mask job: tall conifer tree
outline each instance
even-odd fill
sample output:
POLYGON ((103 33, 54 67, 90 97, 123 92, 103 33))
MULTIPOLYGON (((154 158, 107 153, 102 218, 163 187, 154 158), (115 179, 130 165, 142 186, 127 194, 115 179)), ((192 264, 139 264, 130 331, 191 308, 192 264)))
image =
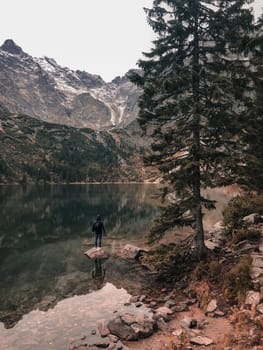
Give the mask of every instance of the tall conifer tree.
POLYGON ((256 25, 256 29, 250 43, 250 48, 252 49, 253 55, 251 60, 253 69, 256 74, 254 74, 254 81, 256 89, 256 102, 254 110, 254 117, 247 126, 244 140, 247 145, 245 152, 244 173, 242 184, 248 188, 256 191, 259 193, 263 193, 263 15, 261 15, 256 25))
POLYGON ((200 259, 206 254, 202 216, 204 207, 210 209, 214 208, 214 202, 207 199, 200 193, 202 188, 226 185, 237 181, 241 173, 243 159, 244 139, 241 135, 245 131, 244 127, 252 116, 251 110, 255 101, 254 88, 249 58, 248 43, 254 29, 252 12, 246 5, 252 1, 238 0, 154 0, 152 9, 145 9, 149 23, 157 36, 153 47, 149 53, 144 53, 146 59, 138 62, 142 74, 134 71, 130 74, 130 79, 141 87, 143 92, 139 102, 140 111, 139 116, 140 126, 151 131, 153 136, 151 163, 159 167, 164 177, 172 186, 175 196, 156 223, 151 233, 153 240, 162 236, 166 230, 177 225, 193 225, 195 232, 195 245, 197 254, 200 259))

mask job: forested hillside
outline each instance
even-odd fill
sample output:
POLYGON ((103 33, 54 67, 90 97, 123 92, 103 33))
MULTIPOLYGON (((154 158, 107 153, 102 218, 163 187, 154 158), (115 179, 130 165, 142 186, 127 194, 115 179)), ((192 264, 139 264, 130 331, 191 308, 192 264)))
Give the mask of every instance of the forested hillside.
POLYGON ((143 155, 146 149, 145 145, 131 133, 122 129, 108 132, 104 131, 99 132, 88 128, 78 129, 72 127, 49 123, 21 114, 11 114, 5 107, 1 106, 0 111, 0 183, 54 182, 85 182, 142 181, 149 176, 144 172, 143 161, 143 155))

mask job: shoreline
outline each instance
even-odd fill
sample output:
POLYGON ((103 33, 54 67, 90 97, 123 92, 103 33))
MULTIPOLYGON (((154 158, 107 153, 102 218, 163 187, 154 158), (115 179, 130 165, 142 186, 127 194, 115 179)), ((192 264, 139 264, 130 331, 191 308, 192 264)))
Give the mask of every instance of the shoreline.
POLYGON ((45 186, 64 185, 111 185, 127 185, 131 184, 144 185, 164 185, 160 182, 154 182, 146 181, 138 182, 140 181, 122 182, 117 182, 119 181, 113 182, 108 182, 110 181, 106 182, 69 182, 71 183, 63 182, 41 183, 24 183, 26 184, 18 183, 12 183, 6 184, 0 183, 0 186, 19 186, 23 187, 30 186, 45 186))

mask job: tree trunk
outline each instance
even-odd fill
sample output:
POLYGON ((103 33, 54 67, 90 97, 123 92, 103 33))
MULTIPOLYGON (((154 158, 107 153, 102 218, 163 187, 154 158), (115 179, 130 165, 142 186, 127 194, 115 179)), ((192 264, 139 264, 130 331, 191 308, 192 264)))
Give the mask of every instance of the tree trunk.
POLYGON ((199 102, 200 96, 199 91, 200 87, 200 83, 199 48, 199 36, 198 32, 199 26, 199 1, 196 0, 194 3, 194 9, 193 13, 195 17, 194 24, 195 29, 194 34, 194 40, 193 63, 193 73, 192 80, 194 103, 195 105, 193 119, 194 119, 193 128, 193 159, 194 163, 193 168, 193 191, 194 205, 195 229, 196 252, 198 258, 201 259, 205 256, 206 252, 204 241, 204 236, 202 216, 201 200, 201 196, 200 189, 201 185, 200 176, 201 178, 200 169, 200 109, 199 102))
POLYGON ((204 242, 204 232, 203 227, 202 214, 201 205, 199 205, 196 209, 196 229, 195 236, 196 246, 196 250, 197 256, 199 260, 203 259, 206 255, 206 248, 204 242))

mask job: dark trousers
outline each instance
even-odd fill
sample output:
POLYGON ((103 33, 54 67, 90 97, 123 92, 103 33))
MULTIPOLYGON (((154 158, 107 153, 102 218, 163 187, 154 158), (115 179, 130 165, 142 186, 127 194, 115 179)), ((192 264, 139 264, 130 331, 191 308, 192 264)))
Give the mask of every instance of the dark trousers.
POLYGON ((95 240, 95 247, 101 247, 102 233, 98 233, 97 235, 96 233, 95 240))

